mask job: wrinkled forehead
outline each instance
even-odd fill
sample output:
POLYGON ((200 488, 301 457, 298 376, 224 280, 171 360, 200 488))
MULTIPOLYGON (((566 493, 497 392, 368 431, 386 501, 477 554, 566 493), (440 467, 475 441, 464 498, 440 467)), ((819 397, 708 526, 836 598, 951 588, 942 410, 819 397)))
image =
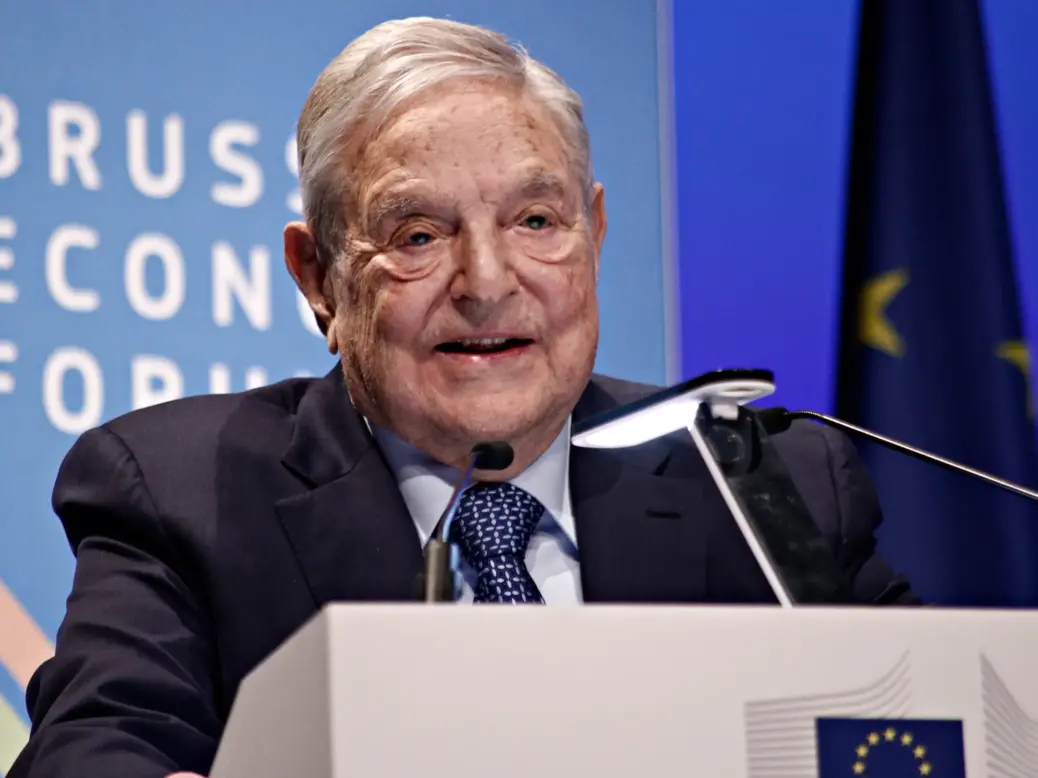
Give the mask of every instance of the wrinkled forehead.
POLYGON ((551 113, 528 96, 508 87, 466 84, 436 90, 395 113, 353 156, 352 186, 359 208, 386 193, 403 191, 411 184, 448 195, 452 189, 459 198, 464 190, 483 196, 502 196, 515 188, 553 190, 562 196, 580 197, 580 184, 564 138, 551 113))

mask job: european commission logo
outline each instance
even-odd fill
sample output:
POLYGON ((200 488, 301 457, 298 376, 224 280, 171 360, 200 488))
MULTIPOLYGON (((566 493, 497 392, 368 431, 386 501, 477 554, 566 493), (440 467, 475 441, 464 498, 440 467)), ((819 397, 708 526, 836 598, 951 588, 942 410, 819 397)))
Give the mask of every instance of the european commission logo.
POLYGON ((816 721, 818 769, 819 778, 917 778, 924 775, 939 778, 966 778, 962 722, 954 720, 821 718, 816 721))
POLYGON ((869 683, 841 691, 748 702, 745 709, 747 778, 774 778, 781 775, 808 778, 967 778, 967 750, 964 740, 964 720, 976 732, 983 731, 983 753, 979 740, 971 740, 971 775, 993 778, 1038 778, 1038 720, 1022 706, 986 655, 980 654, 970 668, 962 668, 958 681, 974 688, 948 710, 944 701, 935 708, 914 688, 908 652, 888 670, 869 683))

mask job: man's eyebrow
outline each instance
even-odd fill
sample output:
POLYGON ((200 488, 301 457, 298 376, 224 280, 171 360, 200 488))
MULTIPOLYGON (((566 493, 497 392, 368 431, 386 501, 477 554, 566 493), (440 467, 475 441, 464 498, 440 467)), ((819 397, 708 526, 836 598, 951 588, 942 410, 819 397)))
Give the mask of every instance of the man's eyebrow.
MULTIPOLYGON (((430 214, 439 209, 426 197, 402 193, 388 193, 379 197, 369 206, 366 216, 366 226, 369 232, 374 232, 385 225, 405 220, 418 214, 430 214)), ((520 181, 514 192, 513 198, 519 200, 532 199, 542 197, 555 197, 559 199, 566 199, 568 191, 564 179, 556 174, 543 170, 536 170, 520 181)))
POLYGON ((406 219, 412 216, 429 210, 427 202, 415 196, 400 194, 391 194, 377 199, 368 210, 366 221, 369 230, 375 230, 381 225, 406 219))
POLYGON ((543 170, 539 170, 534 172, 522 181, 517 190, 518 197, 524 199, 547 196, 553 196, 565 199, 567 191, 564 180, 556 174, 543 170))

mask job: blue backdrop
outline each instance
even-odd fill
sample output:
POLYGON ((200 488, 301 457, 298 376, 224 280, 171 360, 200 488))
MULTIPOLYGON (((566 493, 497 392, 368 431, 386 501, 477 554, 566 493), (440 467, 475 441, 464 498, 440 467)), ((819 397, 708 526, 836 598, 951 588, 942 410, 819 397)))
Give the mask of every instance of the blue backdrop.
POLYGON ((663 316, 655 5, 651 2, 553 4, 545 1, 485 12, 483 2, 438 3, 309 4, 306 13, 294 13, 290 38, 284 37, 284 4, 223 3, 202 9, 122 3, 70 10, 65 3, 35 3, 30 13, 7 6, 0 17, 0 64, 8 115, 15 107, 21 160, 0 184, 0 213, 17 227, 2 243, 15 261, 2 277, 17 287, 17 300, 0 308, 0 333, 17 347, 13 392, 3 397, 4 537, 0 558, 3 578, 49 630, 56 628, 72 565, 46 501, 58 461, 78 431, 143 403, 177 394, 243 388, 250 382, 327 370, 330 358, 298 312, 296 291, 282 264, 281 227, 294 217, 295 179, 286 158, 296 116, 313 78, 350 38, 384 18, 415 13, 448 14, 507 30, 567 77, 586 98, 598 170, 608 188, 613 217, 603 267, 603 369, 661 382, 666 378, 663 316), (578 48, 570 44, 593 7, 597 22, 578 48), (163 154, 163 121, 170 155, 163 154), (538 22, 551 11, 552 26, 538 22))
MULTIPOLYGON (((674 3, 674 73, 682 371, 686 376, 735 363, 774 368, 780 388, 774 401, 789 406, 833 410, 844 215, 858 15, 857 0, 799 0, 795 3, 772 3, 755 0, 698 0, 674 3)), ((1038 108, 1033 87, 1038 79, 1038 4, 1027 0, 982 0, 1017 268, 1024 298, 1026 339, 1033 344, 1038 336, 1038 133, 1038 108)))
POLYGON ((210 4, 73 4, 56 1, 0 5, 0 377, 0 494, 0 578, 10 591, 0 593, 0 657, 8 672, 0 675, 0 690, 10 705, 0 707, 0 773, 7 765, 15 740, 11 715, 23 719, 25 625, 10 614, 19 602, 49 639, 59 625, 74 563, 48 501, 58 463, 78 432, 135 407, 185 394, 235 390, 299 373, 324 373, 332 364, 282 265, 281 228, 299 213, 292 139, 299 109, 320 69, 352 38, 383 19, 417 14, 446 15, 504 30, 559 72, 585 97, 598 174, 606 184, 612 216, 602 272, 603 333, 599 369, 661 383, 667 380, 661 213, 662 176, 656 6, 654 0, 488 3, 475 0, 364 3, 223 1, 210 4))
MULTIPOLYGON (((52 637, 62 614, 73 563, 48 501, 58 461, 81 429, 140 405, 187 393, 234 390, 301 372, 321 373, 331 364, 282 267, 279 230, 297 210, 291 141, 296 115, 316 74, 353 36, 382 19, 420 13, 485 23, 517 37, 585 96, 598 176, 606 183, 611 226, 603 262, 601 371, 660 384, 720 366, 764 366, 776 370, 781 404, 832 409, 857 0, 687 0, 671 4, 652 0, 533 0, 487 3, 476 0, 390 0, 368 3, 221 0, 210 4, 73 3, 39 0, 0 5, 0 458, 0 581, 0 619, 26 618, 52 637)), ((1038 322, 1038 219, 1038 124, 1033 88, 1038 72, 1038 4, 1025 0, 987 0, 984 4, 1015 254, 1025 305, 1027 339, 1033 342, 1038 322)), ((0 760, 23 733, 22 679, 9 641, 22 625, 0 635, 0 760)))

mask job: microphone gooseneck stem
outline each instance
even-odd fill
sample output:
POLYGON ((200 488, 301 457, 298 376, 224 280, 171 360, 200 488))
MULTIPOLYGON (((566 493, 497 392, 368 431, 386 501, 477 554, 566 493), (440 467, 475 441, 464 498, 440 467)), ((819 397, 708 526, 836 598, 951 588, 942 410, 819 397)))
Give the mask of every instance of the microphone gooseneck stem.
POLYGON ((434 537, 428 544, 425 551, 425 566, 423 578, 423 599, 425 603, 456 602, 456 589, 455 573, 457 565, 455 558, 457 551, 453 544, 443 542, 434 537))
POLYGON ((876 441, 888 447, 914 457, 923 461, 936 462, 951 469, 964 473, 1011 492, 1038 501, 1038 492, 1006 480, 890 438, 836 418, 818 412, 802 410, 787 412, 789 418, 803 418, 812 419, 876 441))
POLYGON ((506 441, 487 441, 474 446, 463 470, 455 485, 450 499, 428 541, 425 552, 425 566, 422 578, 422 594, 425 602, 456 602, 459 595, 459 577, 458 573, 460 554, 457 545, 450 540, 452 524, 460 503, 462 494, 468 488, 470 480, 475 469, 500 471, 508 468, 514 460, 514 451, 506 441))
POLYGON ((457 549, 449 539, 452 522, 460 501, 460 495, 468 485, 471 475, 480 456, 475 450, 469 458, 464 471, 456 483, 450 499, 433 535, 428 542, 425 553, 425 565, 423 587, 423 600, 428 603, 456 601, 456 591, 457 549))
POLYGON ((447 542, 450 536, 451 526, 460 501, 459 496, 467 487, 473 471, 480 455, 474 452, 470 456, 462 476, 456 483, 446 509, 438 524, 439 528, 438 539, 443 542, 447 542))

